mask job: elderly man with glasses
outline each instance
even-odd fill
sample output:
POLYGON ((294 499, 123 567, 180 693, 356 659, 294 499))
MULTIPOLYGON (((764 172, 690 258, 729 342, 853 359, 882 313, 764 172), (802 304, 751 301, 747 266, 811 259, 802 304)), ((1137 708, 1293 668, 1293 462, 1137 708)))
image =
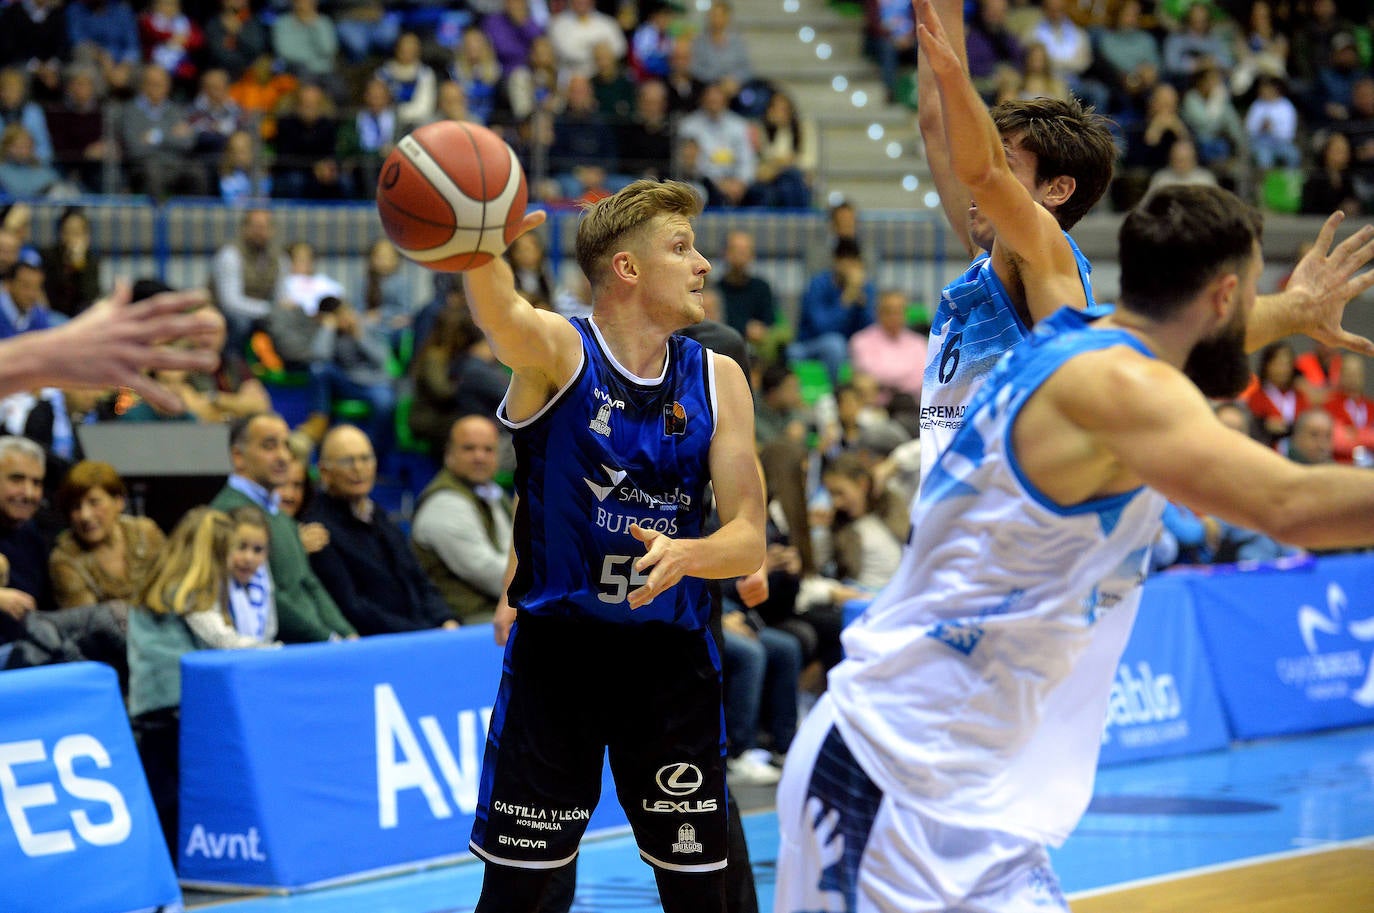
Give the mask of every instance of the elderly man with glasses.
POLYGON ((321 495, 314 500, 301 519, 320 523, 329 531, 329 544, 310 556, 311 566, 361 635, 456 627, 458 623, 440 594, 421 569, 404 533, 370 498, 375 483, 377 463, 372 443, 364 432, 352 425, 339 425, 330 430, 322 441, 319 462, 321 495))

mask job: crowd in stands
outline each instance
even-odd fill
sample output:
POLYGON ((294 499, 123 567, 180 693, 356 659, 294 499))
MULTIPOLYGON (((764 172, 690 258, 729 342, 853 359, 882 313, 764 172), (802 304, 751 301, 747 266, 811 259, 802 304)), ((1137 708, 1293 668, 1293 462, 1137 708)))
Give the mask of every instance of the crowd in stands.
MULTIPOLYGON (((475 0, 466 4, 324 2, 301 0, 179 0, 29 0, 4 4, 0 73, 0 193, 17 198, 100 192, 211 196, 234 202, 257 198, 331 200, 371 198, 380 164, 405 132, 442 118, 488 124, 511 142, 534 181, 533 198, 555 205, 600 197, 641 176, 674 177, 696 182, 712 207, 809 208, 820 151, 814 111, 801 111, 783 88, 755 73, 728 0, 718 0, 701 16, 672 0, 620 3, 609 0, 475 0)), ((1370 10, 1356 0, 968 0, 966 11, 970 71, 987 100, 1075 95, 1113 120, 1121 154, 1111 204, 1123 211, 1160 182, 1215 181, 1278 209, 1316 213, 1374 207, 1374 76, 1370 10)), ((864 0, 866 46, 894 100, 902 98, 916 55, 911 5, 905 0, 864 0)))
POLYGON ((95 192, 217 197, 230 202, 266 198, 324 200, 371 199, 381 162, 406 132, 442 118, 482 123, 500 132, 519 153, 534 182, 533 198, 552 204, 598 197, 644 175, 693 179, 714 205, 807 208, 818 151, 815 129, 780 90, 756 77, 727 0, 698 17, 674 0, 624 4, 586 0, 475 0, 469 4, 321 2, 317 0, 157 0, 26 0, 3 5, 5 34, 0 51, 0 194, 15 198, 62 197, 95 192))
MULTIPOLYGON (((1339 207, 1351 214, 1374 212, 1374 48, 1371 44, 1374 10, 1359 0, 1062 0, 968 0, 966 12, 969 71, 988 103, 1017 98, 1076 96, 1113 120, 1120 156, 1110 202, 1120 211, 1128 210, 1148 190, 1163 183, 1218 183, 1280 211, 1326 214, 1339 207)), ((900 67, 915 64, 911 5, 900 0, 865 0, 867 45, 894 97, 901 97, 900 67)))

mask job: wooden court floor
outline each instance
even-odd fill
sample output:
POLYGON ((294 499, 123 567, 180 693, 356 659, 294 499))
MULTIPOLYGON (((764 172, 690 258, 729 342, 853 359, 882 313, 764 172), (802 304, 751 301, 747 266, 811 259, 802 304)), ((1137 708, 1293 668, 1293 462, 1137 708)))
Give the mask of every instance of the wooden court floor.
POLYGON ((1318 848, 1219 866, 1189 874, 1168 876, 1081 894, 1070 899, 1073 913, 1286 913, 1367 913, 1374 910, 1374 839, 1328 848, 1318 848))

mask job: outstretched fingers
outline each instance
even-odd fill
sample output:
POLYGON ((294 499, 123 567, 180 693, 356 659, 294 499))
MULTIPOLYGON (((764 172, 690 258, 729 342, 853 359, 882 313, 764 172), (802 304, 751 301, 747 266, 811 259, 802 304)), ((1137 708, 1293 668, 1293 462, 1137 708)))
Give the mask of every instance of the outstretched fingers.
POLYGON ((1332 254, 1333 259, 1340 261, 1342 267, 1349 273, 1359 269, 1374 259, 1374 225, 1365 225, 1336 247, 1332 254))
POLYGON ((915 6, 917 17, 917 34, 922 50, 931 53, 931 64, 954 62, 957 66, 958 58, 950 44, 947 33, 937 13, 931 0, 916 0, 915 6))
POLYGON ((1343 211, 1337 210, 1332 213, 1324 222, 1313 244, 1314 250, 1324 257, 1330 250, 1337 229, 1346 216, 1343 211))
POLYGON ((1368 357, 1374 357, 1374 341, 1362 336, 1340 329, 1332 341, 1335 345, 1368 357))

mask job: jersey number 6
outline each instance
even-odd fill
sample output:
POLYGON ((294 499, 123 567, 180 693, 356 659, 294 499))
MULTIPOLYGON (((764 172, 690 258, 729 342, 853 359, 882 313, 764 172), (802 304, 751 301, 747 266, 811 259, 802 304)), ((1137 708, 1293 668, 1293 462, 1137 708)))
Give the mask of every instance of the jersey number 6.
POLYGON ((958 368, 960 357, 960 347, 962 340, 962 333, 955 333, 947 342, 944 348, 939 365, 938 375, 940 383, 947 383, 952 379, 958 368))

